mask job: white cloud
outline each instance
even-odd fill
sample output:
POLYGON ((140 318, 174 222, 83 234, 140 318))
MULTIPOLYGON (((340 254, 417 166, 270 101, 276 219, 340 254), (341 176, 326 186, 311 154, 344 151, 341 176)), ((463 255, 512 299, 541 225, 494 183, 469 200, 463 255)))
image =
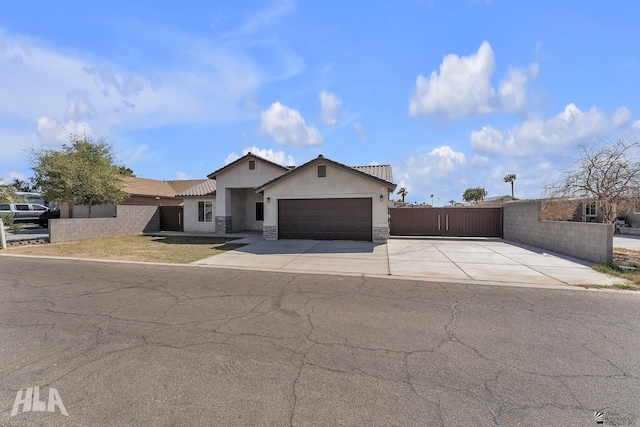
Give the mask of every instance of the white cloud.
POLYGON ((406 201, 426 201, 430 194, 443 195, 464 184, 466 177, 465 167, 467 160, 464 153, 453 150, 450 146, 444 145, 434 149, 427 154, 413 153, 403 159, 401 163, 393 166, 395 180, 401 183, 398 188, 404 186, 411 194, 406 201))
POLYGON ((633 122, 631 126, 634 129, 639 129, 640 131, 640 120, 637 120, 633 122))
POLYGON ((261 131, 272 136, 278 144, 297 147, 318 145, 323 143, 323 139, 318 129, 312 126, 308 126, 299 111, 291 109, 283 105, 279 102, 275 102, 266 110, 262 111, 260 115, 261 121, 261 131))
POLYGON ((60 121, 86 121, 101 133, 120 127, 135 129, 180 123, 229 123, 255 116, 256 111, 245 106, 245 101, 255 95, 256 89, 268 82, 289 77, 300 72, 304 66, 302 60, 285 47, 273 41, 266 41, 257 47, 248 40, 215 43, 208 39, 200 39, 153 28, 146 28, 142 22, 131 37, 148 38, 147 42, 162 46, 169 63, 180 64, 161 68, 150 65, 142 72, 108 59, 47 44, 23 35, 9 35, 0 28, 0 116, 33 122, 35 117, 45 116, 60 121), (256 50, 270 60, 257 63, 256 50))
POLYGON ((526 107, 526 89, 530 77, 537 77, 539 69, 537 62, 531 65, 528 70, 513 67, 508 70, 506 78, 502 79, 497 92, 490 82, 496 66, 493 50, 488 42, 484 40, 476 54, 460 57, 454 54, 447 54, 440 65, 439 72, 434 70, 428 78, 419 74, 409 106, 409 112, 412 117, 437 114, 450 118, 489 114, 497 111, 520 112, 526 107))
POLYGON ((440 66, 439 73, 434 70, 428 79, 420 74, 417 78, 413 96, 410 102, 410 115, 414 117, 422 115, 441 113, 451 118, 480 114, 486 114, 492 112, 495 108, 487 104, 495 97, 495 91, 491 85, 490 80, 495 68, 494 52, 488 42, 484 41, 481 45, 477 53, 466 57, 460 57, 454 54, 447 55, 440 66))
POLYGON ((225 159, 225 165, 229 164, 237 160, 241 157, 234 153, 230 153, 225 159))
POLYGON ((320 119, 324 123, 328 125, 333 125, 336 123, 341 111, 342 100, 334 94, 330 92, 324 90, 319 93, 318 97, 320 101, 321 107, 320 119))
POLYGON ((368 139, 368 135, 366 133, 362 125, 358 122, 354 122, 353 124, 353 128, 355 129, 357 135, 360 139, 364 140, 368 139))
POLYGON ((523 110, 526 106, 526 92, 528 81, 528 77, 524 70, 517 68, 509 68, 506 79, 500 81, 498 94, 503 109, 508 112, 518 112, 523 110))
POLYGON ((177 172, 176 173, 176 179, 179 180, 188 180, 193 179, 193 177, 185 172, 179 171, 177 172))
POLYGON ((293 11, 295 7, 293 0, 281 0, 274 3, 272 7, 259 11, 251 16, 238 28, 224 35, 223 38, 235 37, 241 35, 249 35, 257 32, 265 27, 269 27, 281 17, 293 11))
POLYGON ((44 143, 52 145, 60 145, 69 142, 69 135, 92 136, 92 130, 88 123, 82 122, 75 122, 71 120, 65 123, 61 123, 54 119, 44 116, 37 119, 37 128, 40 138, 44 143))
MULTIPOLYGON (((255 146, 251 146, 253 147, 246 148, 242 150, 243 155, 249 154, 249 152, 272 162, 285 166, 291 166, 295 165, 295 161, 292 155, 288 155, 283 151, 275 151, 271 149, 261 149, 255 146)), ((235 153, 231 153, 225 160, 225 165, 231 163, 241 157, 235 153)))
POLYGON ((549 152, 558 148, 570 146, 578 142, 596 138, 605 135, 626 124, 631 120, 631 113, 627 108, 623 107, 608 115, 601 113, 595 106, 586 112, 582 112, 574 104, 570 104, 565 107, 564 111, 556 116, 546 120, 535 117, 529 119, 509 130, 498 130, 490 126, 484 126, 480 131, 472 131, 470 139, 472 148, 478 152, 504 156, 525 156, 549 152))
POLYGON ((17 179, 21 181, 28 181, 28 179, 21 173, 13 171, 10 171, 0 178, 0 180, 2 180, 4 184, 9 184, 15 179, 17 179))

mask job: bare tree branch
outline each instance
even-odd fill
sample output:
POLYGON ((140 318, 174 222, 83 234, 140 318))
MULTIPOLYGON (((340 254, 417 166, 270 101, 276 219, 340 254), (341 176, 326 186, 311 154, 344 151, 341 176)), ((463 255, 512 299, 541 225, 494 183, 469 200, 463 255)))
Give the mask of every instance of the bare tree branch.
POLYGON ((639 158, 640 142, 632 141, 621 138, 615 142, 607 140, 596 141, 590 144, 578 146, 579 157, 568 164, 561 174, 559 180, 555 183, 545 187, 545 191, 549 197, 556 199, 561 198, 584 198, 596 203, 598 210, 603 214, 604 222, 613 223, 621 211, 631 209, 640 202, 640 163, 639 158))

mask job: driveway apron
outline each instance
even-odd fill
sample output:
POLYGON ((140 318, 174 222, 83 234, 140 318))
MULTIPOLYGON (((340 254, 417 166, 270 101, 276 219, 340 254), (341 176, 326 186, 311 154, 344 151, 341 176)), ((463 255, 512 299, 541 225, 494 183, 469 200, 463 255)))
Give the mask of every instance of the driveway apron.
POLYGON ((496 284, 555 286, 587 284, 611 284, 615 279, 592 270, 590 263, 557 254, 550 253, 537 248, 497 239, 481 238, 392 238, 385 243, 346 241, 286 240, 261 241, 209 258, 195 262, 194 264, 225 268, 331 274, 378 276, 424 280, 496 284))

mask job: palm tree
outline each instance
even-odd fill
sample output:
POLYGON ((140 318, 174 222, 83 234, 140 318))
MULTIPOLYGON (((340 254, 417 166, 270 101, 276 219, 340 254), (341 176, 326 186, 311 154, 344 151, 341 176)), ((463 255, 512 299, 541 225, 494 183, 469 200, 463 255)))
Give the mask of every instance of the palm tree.
POLYGON ((504 177, 504 182, 506 183, 510 183, 511 185, 512 194, 512 198, 514 198, 514 182, 516 179, 516 174, 512 174, 509 174, 504 177))
POLYGON ((405 201, 405 197, 409 194, 408 193, 405 187, 401 187, 397 193, 398 194, 402 197, 402 203, 406 202, 405 201))
POLYGON ((450 200, 449 202, 453 208, 454 205, 455 207, 456 202, 455 200, 450 200))

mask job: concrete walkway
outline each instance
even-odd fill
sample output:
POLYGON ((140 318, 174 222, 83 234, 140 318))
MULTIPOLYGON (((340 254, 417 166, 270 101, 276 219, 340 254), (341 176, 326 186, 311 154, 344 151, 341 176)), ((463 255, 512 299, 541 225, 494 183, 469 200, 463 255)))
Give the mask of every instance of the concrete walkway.
POLYGON ((517 244, 498 239, 426 238, 392 238, 387 243, 297 240, 260 241, 213 257, 198 261, 192 264, 229 268, 274 271, 375 276, 439 281, 550 287, 581 284, 611 284, 616 280, 589 268, 592 264, 575 259, 545 252, 537 248, 517 244))

